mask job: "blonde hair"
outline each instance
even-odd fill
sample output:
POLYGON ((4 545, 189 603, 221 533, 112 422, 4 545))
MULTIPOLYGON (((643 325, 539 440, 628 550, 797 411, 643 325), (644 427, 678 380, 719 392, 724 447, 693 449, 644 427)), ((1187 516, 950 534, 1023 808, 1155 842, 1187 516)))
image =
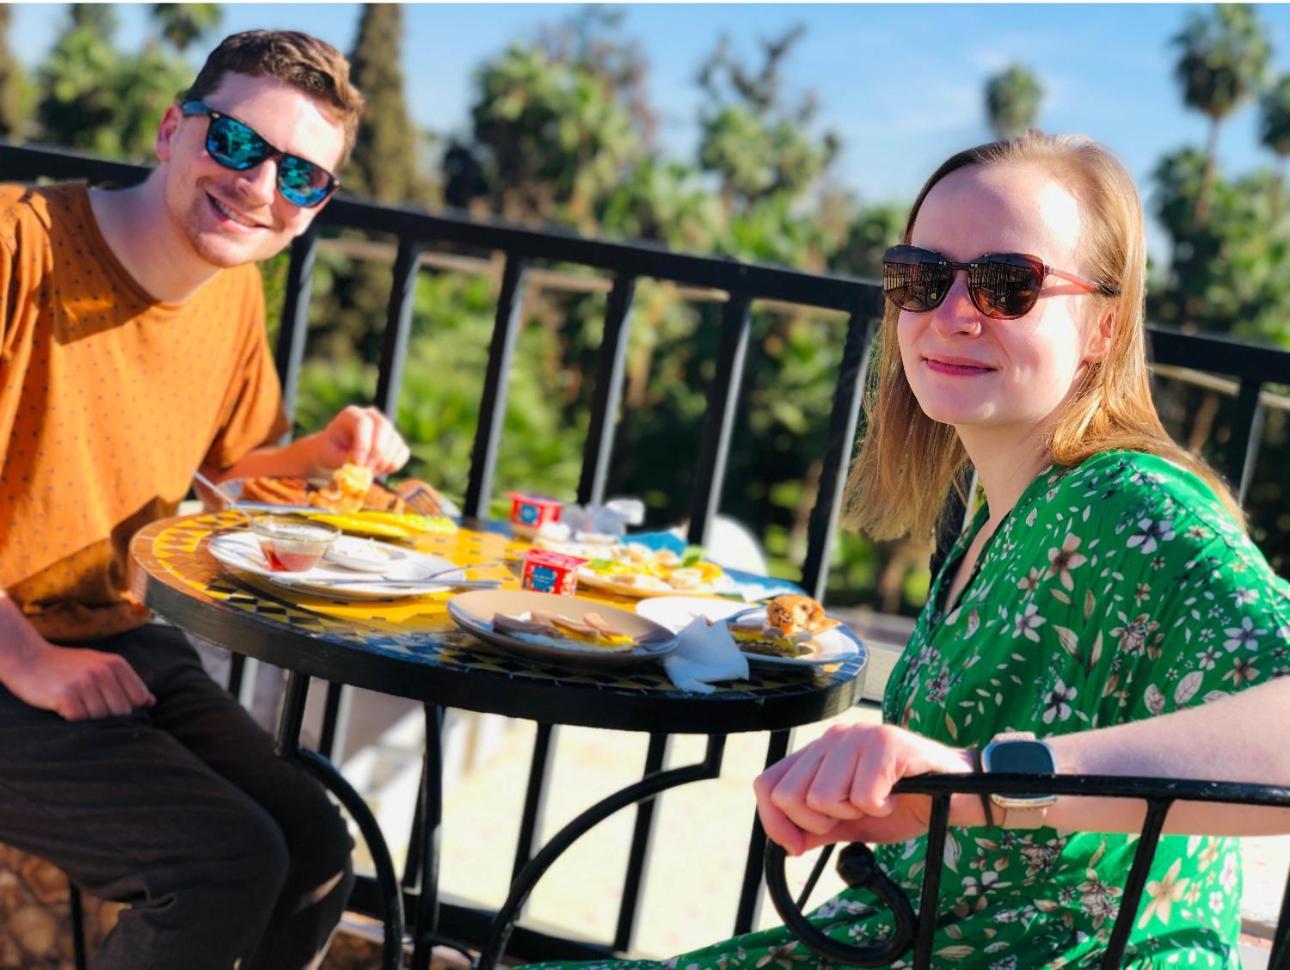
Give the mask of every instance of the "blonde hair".
MULTIPOLYGON (((1118 296, 1090 295, 1100 316, 1113 308, 1110 345, 1103 362, 1089 363, 1053 431, 1049 445, 1054 464, 1071 467, 1100 452, 1119 449, 1147 452, 1174 462, 1200 476, 1241 524, 1245 519, 1223 480, 1207 465, 1174 442, 1163 428, 1152 400, 1145 348, 1144 310, 1146 255, 1142 208, 1134 182, 1122 163, 1102 145, 1081 136, 1050 136, 1032 130, 1020 138, 990 143, 954 154, 931 175, 912 206, 902 239, 908 244, 920 208, 931 189, 950 173, 968 166, 1019 162, 1038 166, 1063 184, 1080 203, 1083 225, 1080 254, 1086 274, 1118 296)), ((878 539, 931 536, 950 488, 962 492, 967 455, 953 427, 932 420, 921 409, 904 374, 896 334, 899 310, 887 303, 878 339, 865 406, 867 434, 847 480, 844 522, 878 539)))

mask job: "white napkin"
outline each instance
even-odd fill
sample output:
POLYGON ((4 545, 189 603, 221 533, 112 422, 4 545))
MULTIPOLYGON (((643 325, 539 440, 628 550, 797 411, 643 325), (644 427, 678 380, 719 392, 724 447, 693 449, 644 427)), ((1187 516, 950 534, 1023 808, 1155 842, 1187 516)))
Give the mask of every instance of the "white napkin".
POLYGON ((662 660, 665 670, 675 686, 684 691, 707 694, 715 690, 709 684, 717 681, 748 678, 749 670, 747 658, 739 651, 725 624, 718 622, 710 626, 706 617, 698 616, 679 632, 680 647, 662 660))

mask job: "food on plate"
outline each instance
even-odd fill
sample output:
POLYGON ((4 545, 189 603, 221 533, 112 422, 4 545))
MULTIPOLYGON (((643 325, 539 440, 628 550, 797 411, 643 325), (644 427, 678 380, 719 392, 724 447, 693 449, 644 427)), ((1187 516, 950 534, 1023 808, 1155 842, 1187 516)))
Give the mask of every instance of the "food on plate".
POLYGON ((344 515, 366 511, 387 512, 399 515, 414 514, 430 518, 444 516, 447 504, 443 497, 425 482, 415 479, 404 480, 392 489, 373 481, 371 469, 350 463, 334 471, 326 486, 316 486, 302 478, 275 478, 261 477, 244 479, 242 486, 243 500, 285 505, 310 506, 329 512, 344 515))
POLYGON ((781 631, 785 636, 792 636, 804 631, 814 634, 827 630, 839 625, 839 621, 827 617, 823 606, 815 600, 804 595, 786 594, 774 598, 767 604, 766 611, 767 623, 781 631))
POLYGON ((253 518, 252 531, 258 541, 270 570, 277 572, 304 572, 314 568, 326 553, 339 534, 339 530, 327 525, 284 516, 268 515, 253 518))
POLYGON ((811 653, 813 636, 839 625, 837 621, 827 617, 821 604, 807 596, 792 594, 775 598, 767 604, 764 617, 758 614, 742 619, 734 619, 728 627, 737 647, 746 652, 792 659, 811 653))
POLYGON ((500 613, 493 616, 493 631, 544 645, 565 646, 570 641, 608 652, 628 652, 640 645, 634 637, 614 629, 610 623, 598 613, 588 612, 580 620, 544 611, 533 610, 516 616, 500 613))
POLYGON ((646 593, 680 592, 695 593, 713 592, 724 575, 721 567, 702 558, 702 550, 692 549, 682 556, 671 550, 655 550, 639 542, 618 542, 608 545, 597 545, 584 551, 590 552, 589 560, 582 570, 582 576, 590 583, 597 581, 628 590, 646 593))
POLYGON ((311 514, 311 520, 330 524, 345 532, 389 538, 412 538, 425 533, 451 534, 457 531, 457 525, 450 519, 444 516, 433 517, 407 513, 360 511, 350 514, 331 514, 321 513, 311 514))
POLYGON ((286 505, 309 505, 309 485, 306 479, 298 478, 278 478, 258 477, 243 480, 242 499, 249 501, 286 505))
POLYGON ((345 514, 357 512, 363 509, 366 496, 373 483, 373 473, 369 467, 348 463, 333 471, 329 487, 312 492, 309 497, 310 504, 327 510, 345 514))
POLYGON ((547 550, 533 549, 524 555, 521 583, 521 588, 560 595, 572 596, 576 590, 578 570, 587 560, 547 550))

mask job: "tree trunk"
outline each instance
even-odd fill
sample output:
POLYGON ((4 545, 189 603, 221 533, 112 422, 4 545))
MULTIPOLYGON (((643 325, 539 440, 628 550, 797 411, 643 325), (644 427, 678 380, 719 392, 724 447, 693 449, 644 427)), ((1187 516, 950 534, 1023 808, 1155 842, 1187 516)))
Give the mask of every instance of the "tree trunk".
POLYGON ((1196 221, 1199 226, 1205 227, 1209 224, 1210 216, 1211 198, 1216 167, 1216 153, 1220 121, 1216 118, 1211 118, 1210 128, 1207 140, 1205 156, 1205 163, 1202 176, 1202 182, 1196 208, 1196 221))

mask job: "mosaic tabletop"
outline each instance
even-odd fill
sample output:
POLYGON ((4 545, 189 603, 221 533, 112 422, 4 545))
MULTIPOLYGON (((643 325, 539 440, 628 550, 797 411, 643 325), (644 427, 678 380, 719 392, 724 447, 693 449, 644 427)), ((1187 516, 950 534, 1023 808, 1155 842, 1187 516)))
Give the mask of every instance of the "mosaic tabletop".
MULTIPOLYGON (((628 668, 563 665, 502 652, 457 627, 445 608, 452 591, 386 601, 340 602, 277 588, 262 588, 224 570, 206 549, 212 534, 246 527, 242 514, 226 512, 163 519, 141 530, 131 542, 132 585, 140 598, 162 618, 231 650, 317 677, 443 705, 553 722, 640 730, 703 733, 780 729, 821 719, 843 710, 859 697, 868 652, 827 667, 796 668, 753 665, 749 680, 724 682, 710 695, 689 694, 674 687, 659 664, 628 668)), ((500 579, 505 588, 519 588, 518 562, 530 544, 511 536, 505 524, 472 522, 449 534, 425 534, 408 543, 416 549, 471 568, 470 577, 500 579)), ((579 591, 581 597, 632 611, 635 601, 614 595, 579 591)))

